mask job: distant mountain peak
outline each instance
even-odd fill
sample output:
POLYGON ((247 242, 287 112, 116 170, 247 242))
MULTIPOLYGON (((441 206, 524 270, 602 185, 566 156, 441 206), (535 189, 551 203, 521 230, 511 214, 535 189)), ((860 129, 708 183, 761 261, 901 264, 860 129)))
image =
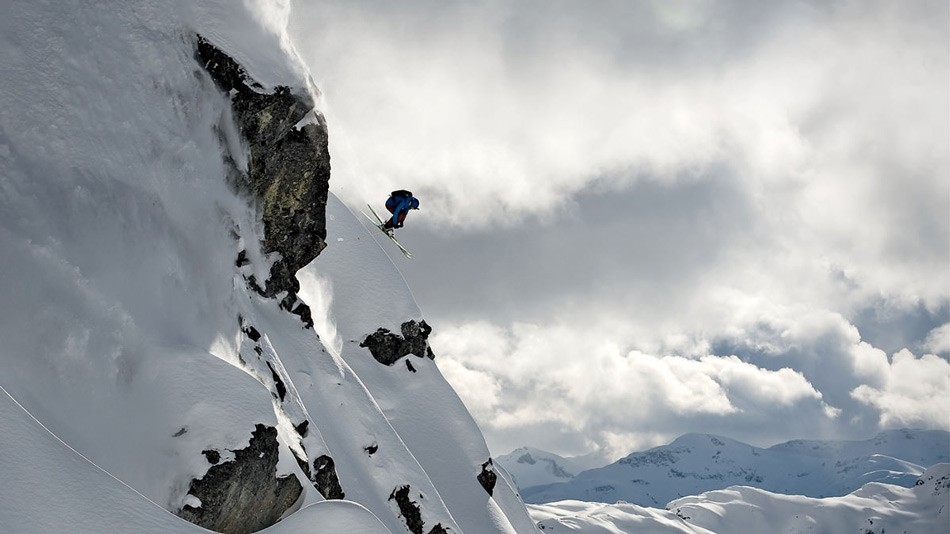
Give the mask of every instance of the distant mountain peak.
POLYGON ((806 495, 816 497, 844 495, 869 482, 884 482, 911 487, 926 467, 950 460, 950 433, 943 431, 919 431, 902 429, 883 432, 868 440, 849 441, 796 440, 763 449, 720 435, 697 433, 684 434, 669 444, 630 454, 609 465, 585 471, 565 482, 550 477, 536 486, 518 485, 526 502, 539 503, 569 499, 585 501, 610 502, 621 500, 647 506, 662 506, 672 499, 736 485, 749 485, 777 493, 806 495))

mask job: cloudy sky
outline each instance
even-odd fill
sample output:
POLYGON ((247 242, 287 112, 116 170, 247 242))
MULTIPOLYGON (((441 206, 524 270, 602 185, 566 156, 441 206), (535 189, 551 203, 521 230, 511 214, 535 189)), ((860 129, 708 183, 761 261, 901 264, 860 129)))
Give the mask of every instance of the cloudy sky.
POLYGON ((411 188, 423 202, 398 237, 417 256, 411 261, 393 255, 435 331, 433 342, 439 366, 473 412, 496 455, 526 444, 569 456, 599 450, 612 457, 666 442, 685 432, 714 432, 763 446, 794 438, 867 438, 883 427, 950 428, 950 9, 945 1, 544 0, 449 2, 438 0, 295 0, 291 35, 325 97, 333 161, 333 191, 354 208, 381 202, 393 188, 411 188))

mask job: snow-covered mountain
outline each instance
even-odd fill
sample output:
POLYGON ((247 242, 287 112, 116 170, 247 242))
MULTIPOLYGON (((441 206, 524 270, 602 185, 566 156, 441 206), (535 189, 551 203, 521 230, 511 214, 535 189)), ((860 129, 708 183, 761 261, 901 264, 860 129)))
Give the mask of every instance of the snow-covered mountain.
POLYGON ((947 532, 950 510, 950 464, 939 464, 929 469, 909 488, 872 482, 847 495, 820 499, 771 493, 760 489, 738 486, 684 498, 669 503, 665 509, 647 508, 627 503, 606 504, 578 501, 566 501, 544 505, 531 505, 531 512, 544 533, 601 534, 637 533, 642 534, 708 534, 712 533, 835 534, 851 532, 865 534, 905 533, 924 534, 947 532))
POLYGON ((746 485, 777 493, 820 497, 845 495, 869 482, 880 482, 910 487, 927 467, 950 460, 950 433, 943 431, 895 430, 882 432, 872 439, 860 441, 793 441, 766 448, 759 448, 723 437, 703 434, 686 434, 669 444, 629 455, 612 464, 583 472, 567 482, 522 488, 520 493, 527 503, 543 503, 565 500, 612 502, 620 500, 647 506, 662 506, 673 499, 736 485, 746 485))
POLYGON ((521 533, 537 531, 504 471, 495 469, 481 433, 457 395, 440 374, 427 340, 430 330, 398 270, 364 225, 329 192, 328 129, 319 108, 320 96, 285 33, 290 3, 208 1, 62 2, 50 0, 4 0, 0 28, 0 242, 0 474, 0 530, 6 533, 63 532, 205 532, 199 525, 216 531, 424 533, 521 533))
POLYGON ((514 483, 519 488, 526 488, 569 481, 581 472, 598 467, 603 466, 606 462, 601 455, 594 453, 588 455, 571 457, 564 457, 532 447, 521 447, 507 454, 496 457, 495 462, 506 470, 514 483))

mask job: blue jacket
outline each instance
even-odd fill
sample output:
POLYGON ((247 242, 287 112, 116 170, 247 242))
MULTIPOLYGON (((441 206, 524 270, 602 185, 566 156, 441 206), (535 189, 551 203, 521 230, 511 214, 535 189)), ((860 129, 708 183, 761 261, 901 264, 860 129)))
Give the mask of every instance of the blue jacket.
POLYGON ((387 209, 393 213, 390 223, 391 227, 401 227, 406 215, 410 209, 419 209, 419 201, 415 197, 409 196, 392 196, 387 199, 386 204, 387 209))

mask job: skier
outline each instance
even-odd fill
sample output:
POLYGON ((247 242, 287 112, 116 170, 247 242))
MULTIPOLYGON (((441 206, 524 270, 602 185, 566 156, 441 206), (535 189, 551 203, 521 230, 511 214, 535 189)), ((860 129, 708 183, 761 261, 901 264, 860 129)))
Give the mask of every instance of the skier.
POLYGON ((394 232, 394 229, 403 227, 406 216, 411 209, 419 209, 419 200, 414 197, 410 191, 404 190, 398 190, 392 192, 390 197, 386 201, 385 205, 388 211, 392 213, 392 217, 382 226, 382 230, 390 233, 394 232))

